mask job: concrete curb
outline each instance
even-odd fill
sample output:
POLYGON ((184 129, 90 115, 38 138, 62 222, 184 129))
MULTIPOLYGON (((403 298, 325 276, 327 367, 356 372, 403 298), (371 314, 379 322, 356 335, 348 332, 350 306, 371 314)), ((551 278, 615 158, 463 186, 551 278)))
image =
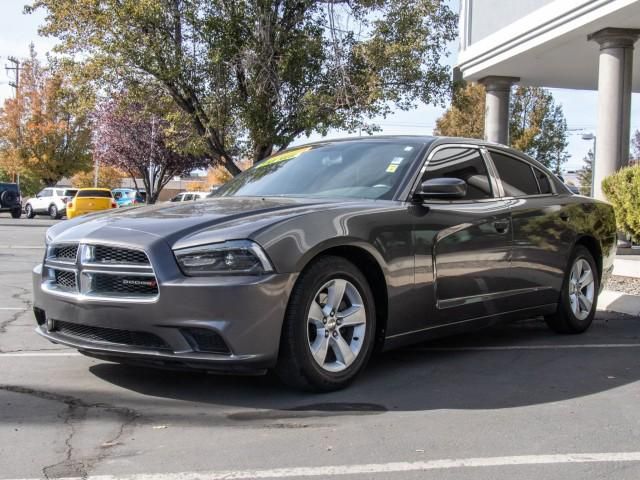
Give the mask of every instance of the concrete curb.
POLYGON ((640 317, 640 296, 627 294, 620 292, 609 290, 603 290, 598 298, 598 310, 616 312, 640 317))
POLYGON ((619 256, 614 259, 614 267, 613 274, 619 276, 629 277, 640 278, 640 256, 636 258, 629 258, 629 256, 621 257, 619 256))

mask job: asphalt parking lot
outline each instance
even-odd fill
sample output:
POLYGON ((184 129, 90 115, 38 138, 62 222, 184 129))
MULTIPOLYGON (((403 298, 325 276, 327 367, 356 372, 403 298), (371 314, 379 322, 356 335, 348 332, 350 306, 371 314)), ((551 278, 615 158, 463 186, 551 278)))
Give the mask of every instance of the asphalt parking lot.
POLYGON ((31 269, 41 258, 47 220, 13 220, 0 215, 0 480, 100 476, 101 480, 128 478, 138 480, 343 477, 362 479, 581 479, 585 478, 640 479, 640 318, 599 311, 594 327, 583 336, 557 336, 538 319, 377 355, 357 383, 345 391, 321 395, 303 394, 284 389, 274 378, 220 376, 166 372, 121 366, 83 357, 68 349, 48 343, 33 332, 35 322, 30 309, 31 269))

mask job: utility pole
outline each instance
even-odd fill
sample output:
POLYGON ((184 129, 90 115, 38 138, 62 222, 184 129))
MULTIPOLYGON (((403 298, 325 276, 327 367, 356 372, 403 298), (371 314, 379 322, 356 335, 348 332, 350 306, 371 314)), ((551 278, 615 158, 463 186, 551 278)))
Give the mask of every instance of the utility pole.
MULTIPOLYGON (((9 85, 15 89, 15 98, 18 98, 20 82, 20 69, 22 68, 20 65, 20 60, 10 55, 7 59, 13 66, 5 64, 5 69, 7 73, 13 71, 15 80, 13 82, 9 82, 9 85)), ((19 189, 20 183, 20 173, 15 173, 13 180, 16 180, 19 189)), ((18 137, 20 137, 20 132, 18 126, 18 137)))
POLYGON ((9 82, 9 85, 15 89, 15 94, 17 98, 19 90, 20 68, 21 70, 20 64, 20 60, 13 56, 9 56, 7 60, 15 66, 5 65, 5 70, 8 72, 13 71, 15 80, 13 82, 9 82))

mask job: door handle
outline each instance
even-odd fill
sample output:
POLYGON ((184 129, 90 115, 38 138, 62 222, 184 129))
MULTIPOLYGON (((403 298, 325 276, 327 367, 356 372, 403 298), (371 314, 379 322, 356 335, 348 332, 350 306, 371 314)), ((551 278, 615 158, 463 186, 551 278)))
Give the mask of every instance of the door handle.
POLYGON ((510 224, 509 220, 498 220, 493 223, 495 229, 498 233, 503 234, 507 232, 510 224))

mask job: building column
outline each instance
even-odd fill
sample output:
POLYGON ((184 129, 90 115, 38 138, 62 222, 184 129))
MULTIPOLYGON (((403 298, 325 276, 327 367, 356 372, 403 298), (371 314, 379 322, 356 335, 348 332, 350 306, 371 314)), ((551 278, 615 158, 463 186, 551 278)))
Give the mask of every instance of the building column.
POLYGON ((509 141, 509 112, 511 87, 520 79, 516 77, 496 76, 489 76, 480 80, 480 83, 484 85, 486 90, 485 119, 484 134, 485 140, 496 143, 507 145, 509 141))
POLYGON ((633 52, 634 44, 640 36, 640 29, 605 28, 588 36, 588 40, 597 42, 600 46, 598 86, 598 111, 596 135, 597 147, 593 169, 593 196, 598 199, 606 199, 602 189, 602 180, 627 164, 629 160, 630 126, 633 52))

